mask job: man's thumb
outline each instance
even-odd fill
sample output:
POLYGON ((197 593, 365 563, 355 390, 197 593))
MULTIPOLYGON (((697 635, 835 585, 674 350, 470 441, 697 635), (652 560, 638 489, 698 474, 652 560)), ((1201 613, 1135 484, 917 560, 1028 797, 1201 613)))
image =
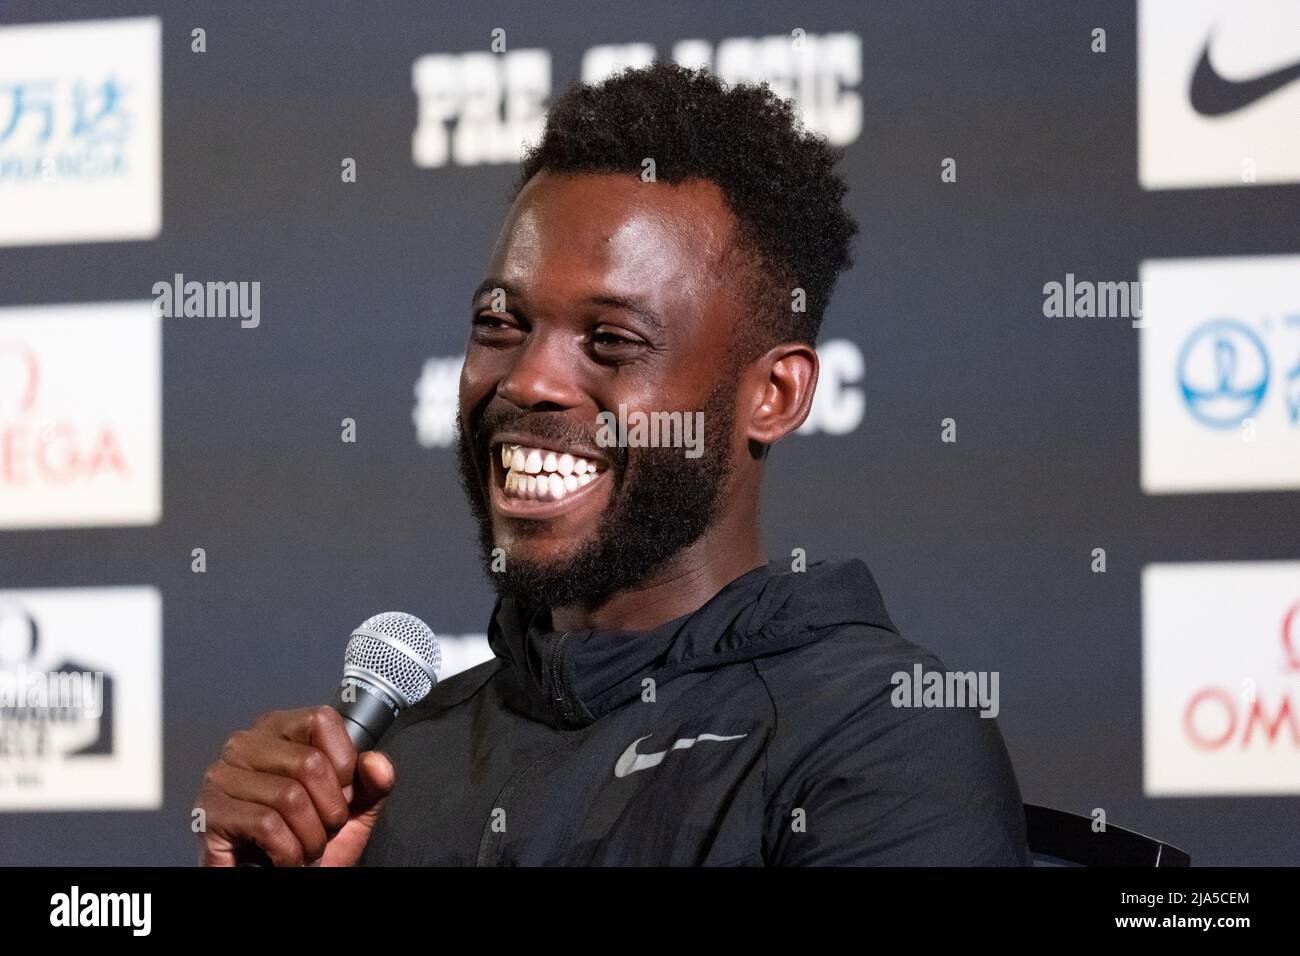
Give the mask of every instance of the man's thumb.
POLYGON ((366 751, 359 756, 356 773, 356 784, 351 807, 353 814, 362 813, 372 808, 384 798, 392 789, 395 782, 395 769, 386 755, 377 751, 366 751))

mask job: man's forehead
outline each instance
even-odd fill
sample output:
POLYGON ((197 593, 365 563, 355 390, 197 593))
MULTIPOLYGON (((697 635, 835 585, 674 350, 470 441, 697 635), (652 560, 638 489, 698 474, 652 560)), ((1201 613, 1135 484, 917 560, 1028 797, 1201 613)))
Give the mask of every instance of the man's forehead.
POLYGON ((676 185, 642 182, 637 174, 552 174, 543 172, 528 183, 517 198, 505 220, 492 259, 490 272, 518 287, 530 286, 542 279, 608 286, 615 293, 636 294, 666 285, 698 294, 713 286, 735 223, 718 186, 702 179, 676 185))

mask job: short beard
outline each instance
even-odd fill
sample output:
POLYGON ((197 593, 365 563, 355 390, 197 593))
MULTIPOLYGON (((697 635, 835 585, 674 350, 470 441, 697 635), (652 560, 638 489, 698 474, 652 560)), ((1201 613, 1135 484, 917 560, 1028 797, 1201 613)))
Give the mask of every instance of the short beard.
MULTIPOLYGON (((524 561, 504 555, 504 569, 493 556, 494 542, 489 504, 474 461, 487 461, 487 442, 466 437, 457 416, 457 448, 461 482, 478 525, 482 565, 501 598, 512 598, 522 606, 552 608, 574 606, 590 609, 601 606, 615 593, 636 584, 701 537, 717 518, 732 470, 731 445, 738 380, 725 374, 710 394, 703 410, 707 439, 702 442, 703 455, 687 459, 684 448, 642 447, 635 449, 636 473, 626 484, 629 448, 610 448, 612 489, 609 509, 592 537, 567 559, 547 563, 524 561)), ((480 422, 479 433, 489 435, 506 426, 499 422, 488 428, 480 422)))

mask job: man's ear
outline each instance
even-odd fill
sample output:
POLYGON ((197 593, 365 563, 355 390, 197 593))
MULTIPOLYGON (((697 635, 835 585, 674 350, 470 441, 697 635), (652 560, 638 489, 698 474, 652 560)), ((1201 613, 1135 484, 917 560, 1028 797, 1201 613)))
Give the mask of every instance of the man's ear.
POLYGON ((753 399, 748 424, 747 437, 751 443, 770 445, 799 428, 809 414, 818 377, 819 363, 814 347, 802 343, 788 342, 775 346, 750 364, 750 373, 746 377, 746 386, 753 399))

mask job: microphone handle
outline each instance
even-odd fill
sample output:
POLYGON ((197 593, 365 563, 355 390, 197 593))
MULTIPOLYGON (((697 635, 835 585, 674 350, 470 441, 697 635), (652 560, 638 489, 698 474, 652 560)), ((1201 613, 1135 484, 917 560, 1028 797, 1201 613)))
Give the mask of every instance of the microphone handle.
POLYGON ((359 752, 373 749, 397 716, 398 709, 395 703, 381 694, 370 684, 349 676, 339 685, 330 704, 343 717, 349 737, 359 752))

